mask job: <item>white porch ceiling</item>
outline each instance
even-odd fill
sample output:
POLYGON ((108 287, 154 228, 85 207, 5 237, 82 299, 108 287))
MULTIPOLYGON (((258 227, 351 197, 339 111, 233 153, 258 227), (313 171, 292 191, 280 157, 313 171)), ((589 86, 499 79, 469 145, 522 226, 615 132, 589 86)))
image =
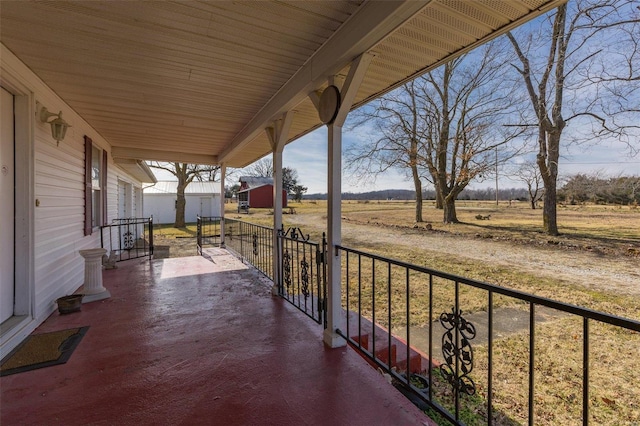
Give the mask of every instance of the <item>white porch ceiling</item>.
POLYGON ((357 94, 356 107, 413 77, 560 4, 564 0, 303 1, 95 1, 72 0, 33 1, 1 1, 0 6, 0 40, 112 145, 114 158, 141 160, 170 160, 197 163, 224 163, 232 167, 243 167, 271 151, 265 128, 288 110, 296 110, 290 134, 290 142, 322 125, 308 94, 326 86, 329 76, 347 74, 350 61, 368 50, 376 55, 357 94))

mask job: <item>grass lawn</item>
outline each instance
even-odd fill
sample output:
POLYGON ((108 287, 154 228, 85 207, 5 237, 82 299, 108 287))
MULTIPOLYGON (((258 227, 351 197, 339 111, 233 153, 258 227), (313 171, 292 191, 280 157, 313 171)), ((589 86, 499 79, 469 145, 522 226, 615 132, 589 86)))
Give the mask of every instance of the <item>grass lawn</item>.
MULTIPOLYGON (((552 237, 541 232, 542 210, 532 210, 525 203, 457 202, 458 224, 448 225, 442 224, 442 213, 428 201, 423 208, 424 223, 415 224, 414 202, 408 201, 344 201, 342 205, 343 230, 351 225, 363 227, 368 234, 343 239, 343 244, 372 253, 397 259, 458 275, 629 318, 640 319, 640 303, 637 295, 621 294, 610 288, 579 285, 565 278, 539 274, 534 271, 479 261, 461 253, 455 256, 436 250, 418 250, 402 240, 430 224, 431 232, 469 242, 471 248, 474 241, 494 241, 506 244, 507 250, 524 250, 532 246, 576 255, 596 255, 600 264, 621 259, 638 265, 636 276, 640 286, 640 209, 627 206, 558 206, 559 236, 552 237), (374 228, 399 235, 395 243, 377 244, 374 228), (477 220, 476 215, 491 215, 489 220, 477 220)), ((536 326, 535 393, 534 424, 551 425, 580 424, 582 416, 582 320, 575 316, 560 316, 536 326)), ((599 425, 640 425, 640 334, 592 322, 590 332, 590 422, 599 425)), ((527 331, 500 337, 494 341, 493 403, 496 411, 495 424, 522 424, 527 422, 529 335, 527 331)), ((477 396, 462 400, 467 424, 486 424, 487 374, 487 345, 476 345, 473 377, 478 389, 477 396)), ((290 203, 298 214, 283 216, 284 225, 299 227, 317 240, 326 228, 326 201, 290 203)), ((372 282, 372 265, 365 262, 362 275, 363 286, 361 300, 364 315, 370 317, 374 314, 383 324, 387 317, 387 303, 372 304, 372 294, 379 301, 387 298, 386 271, 376 271, 376 277, 385 277, 372 282)), ((411 326, 422 326, 435 319, 427 311, 429 287, 427 276, 411 276, 411 326)), ((394 315, 394 326, 401 325, 407 308, 402 287, 404 272, 391 270, 392 282, 401 283, 392 289, 391 309, 394 315)), ((487 292, 466 288, 462 293, 465 312, 474 313, 487 311, 487 292)), ((450 311, 453 296, 451 286, 437 285, 434 289, 434 312, 450 311)), ((226 216, 271 226, 274 218, 269 210, 253 209, 249 215, 228 211, 226 216)), ((521 302, 505 297, 496 297, 493 307, 523 306, 521 302)), ((450 406, 450 390, 442 383, 437 385, 444 405, 450 406)), ((353 288, 350 295, 352 302, 358 294, 353 288)), ((607 283, 607 276, 601 276, 601 281, 607 283)))

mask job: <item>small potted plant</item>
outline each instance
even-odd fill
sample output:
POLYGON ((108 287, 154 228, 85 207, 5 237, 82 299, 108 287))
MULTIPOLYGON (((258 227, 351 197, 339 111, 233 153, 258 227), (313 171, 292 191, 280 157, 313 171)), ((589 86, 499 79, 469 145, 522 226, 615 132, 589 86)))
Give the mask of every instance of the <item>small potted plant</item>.
POLYGON ((66 314, 74 312, 80 311, 81 309, 83 294, 74 294, 57 298, 56 302, 58 306, 58 310, 60 314, 66 314))

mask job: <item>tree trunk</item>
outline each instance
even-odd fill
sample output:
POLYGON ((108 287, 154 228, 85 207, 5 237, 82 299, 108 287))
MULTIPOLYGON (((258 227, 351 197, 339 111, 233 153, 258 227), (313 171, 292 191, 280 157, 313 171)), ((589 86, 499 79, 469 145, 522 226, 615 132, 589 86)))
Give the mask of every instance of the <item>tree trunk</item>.
POLYGON ((422 210, 423 204, 422 186, 421 181, 418 174, 417 167, 412 166, 412 172, 415 190, 416 194, 415 219, 417 223, 423 222, 422 210))
POLYGON ((436 185, 436 203, 435 205, 436 209, 444 209, 444 204, 442 195, 440 191, 436 185))
POLYGON ((551 185, 546 186, 544 195, 543 218, 543 229, 547 234, 555 236, 559 235, 557 224, 557 210, 556 183, 554 180, 551 185))
POLYGON ((416 222, 423 222, 422 212, 423 202, 421 192, 416 192, 416 201, 415 212, 416 222))
POLYGON ((448 196, 444 198, 444 202, 443 206, 444 210, 444 216, 443 221, 445 224, 452 223, 458 223, 455 206, 455 197, 448 196))
POLYGON ((558 173, 559 151, 561 129, 555 128, 551 131, 546 133, 546 154, 544 151, 539 154, 537 160, 545 187, 543 213, 543 229, 545 233, 554 236, 558 236, 557 219, 557 179, 558 173))
POLYGON ((177 188, 176 213, 175 219, 174 228, 183 228, 186 226, 185 221, 185 213, 186 201, 184 193, 185 191, 186 183, 179 181, 177 188))
POLYGON ((534 191, 531 183, 528 183, 528 191, 531 209, 534 210, 536 209, 536 205, 537 192, 537 188, 535 192, 534 191))

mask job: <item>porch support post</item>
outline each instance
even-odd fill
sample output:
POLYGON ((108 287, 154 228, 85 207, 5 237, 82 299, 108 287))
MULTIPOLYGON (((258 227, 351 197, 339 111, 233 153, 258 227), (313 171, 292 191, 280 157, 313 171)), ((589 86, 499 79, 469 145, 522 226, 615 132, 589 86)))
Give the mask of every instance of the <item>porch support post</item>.
MULTIPOLYGON (((342 127, 353 104, 358 90, 370 63, 374 56, 370 53, 365 53, 356 58, 350 66, 349 73, 340 90, 340 98, 338 110, 333 121, 328 122, 328 230, 327 241, 328 245, 327 274, 327 327, 324 333, 323 339, 326 345, 333 348, 346 345, 346 341, 336 333, 337 328, 345 332, 344 323, 346 318, 341 305, 341 258, 340 253, 336 246, 341 244, 341 171, 342 127)), ((319 98, 315 92, 310 97, 318 109, 320 105, 319 98)), ((334 78, 328 83, 333 84, 337 83, 334 78)))
POLYGON ((224 223, 225 211, 225 201, 226 203, 225 194, 226 165, 223 163, 220 167, 220 219, 220 247, 225 248, 225 227, 224 223))
POLYGON ((273 234, 272 238, 273 250, 273 280, 272 295, 277 295, 280 282, 279 270, 280 260, 280 254, 278 248, 278 231, 282 226, 283 183, 282 160, 284 147, 288 138, 289 131, 293 117, 293 111, 288 111, 279 119, 273 122, 272 126, 266 128, 266 132, 269 138, 272 150, 273 159, 274 183, 273 203, 274 211, 273 234))
POLYGON ((328 124, 328 223, 327 246, 327 327, 324 331, 323 339, 326 345, 333 348, 346 345, 346 341, 336 333, 336 329, 344 329, 341 305, 341 258, 335 246, 341 244, 341 161, 342 127, 335 124, 328 124))

